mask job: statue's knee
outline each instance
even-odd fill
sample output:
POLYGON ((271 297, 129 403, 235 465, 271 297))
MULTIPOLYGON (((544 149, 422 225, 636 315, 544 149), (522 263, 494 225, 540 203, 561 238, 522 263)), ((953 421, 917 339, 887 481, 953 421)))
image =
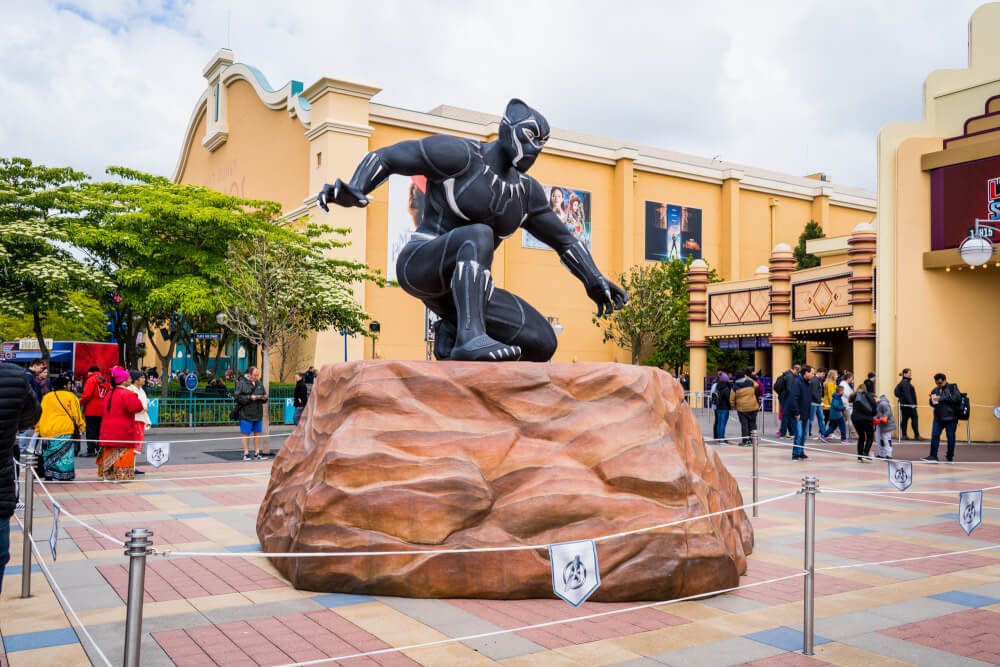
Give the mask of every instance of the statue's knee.
POLYGON ((494 246, 493 229, 486 225, 477 223, 461 227, 452 232, 458 239, 459 243, 458 260, 474 260, 483 265, 489 266, 492 261, 494 246))
POLYGON ((558 345, 556 335, 550 326, 546 322, 545 325, 533 329, 527 336, 523 336, 522 347, 522 359, 529 361, 533 361, 542 362, 550 360, 556 351, 558 345))

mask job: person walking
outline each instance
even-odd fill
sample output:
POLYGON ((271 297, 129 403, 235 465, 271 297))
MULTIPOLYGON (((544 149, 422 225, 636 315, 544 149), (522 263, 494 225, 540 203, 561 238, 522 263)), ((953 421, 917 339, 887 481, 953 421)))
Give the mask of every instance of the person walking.
POLYGON ((891 438, 896 426, 890 402, 886 395, 881 395, 877 404, 874 422, 876 426, 876 436, 878 445, 877 452, 877 458, 892 459, 892 449, 891 438))
POLYGON ((53 378, 51 384, 52 390, 45 395, 41 402, 41 415, 36 429, 42 441, 42 452, 44 480, 70 481, 75 479, 75 446, 86 426, 78 398, 69 390, 70 378, 67 374, 53 378))
POLYGON ((104 414, 101 425, 101 451, 96 460, 99 475, 103 480, 113 482, 130 481, 135 479, 135 443, 136 429, 135 415, 144 410, 139 397, 128 389, 132 382, 130 374, 123 368, 116 366, 111 370, 111 382, 112 386, 104 403, 104 414))
POLYGON ((314 366, 310 365, 303 375, 306 386, 307 391, 307 395, 311 392, 317 376, 317 372, 314 366))
POLYGON ((912 383, 912 369, 904 368, 900 375, 901 379, 894 390, 894 395, 899 403, 900 421, 900 433, 901 439, 907 439, 907 424, 912 421, 912 428, 914 435, 914 440, 921 440, 919 433, 917 397, 915 389, 912 383))
POLYGON ((777 395, 779 404, 780 420, 778 435, 780 437, 794 437, 794 426, 784 406, 789 395, 793 384, 801 369, 800 365, 796 364, 790 369, 785 371, 775 382, 773 386, 773 393, 777 395))
POLYGON ((875 384, 876 374, 873 372, 869 372, 865 381, 864 382, 865 387, 868 393, 875 394, 875 384))
POLYGON ((838 370, 831 369, 827 372, 823 387, 824 391, 823 402, 823 416, 825 421, 829 424, 829 413, 831 401, 838 385, 838 370))
POLYGON ((839 384, 844 390, 843 398, 846 407, 845 414, 845 422, 848 427, 849 437, 856 437, 856 432, 854 429, 851 415, 852 405, 851 401, 854 393, 854 375, 852 371, 846 370, 839 384))
POLYGON ((857 453, 859 462, 871 463, 869 456, 874 439, 874 421, 876 410, 877 399, 871 392, 867 391, 866 385, 862 384, 858 391, 853 394, 851 398, 852 408, 851 417, 858 436, 857 453))
POLYGON ((945 374, 940 372, 934 375, 935 388, 930 394, 930 404, 933 409, 933 419, 929 455, 922 460, 926 462, 938 462, 938 452, 942 430, 947 434, 947 461, 952 462, 954 457, 957 425, 961 400, 961 394, 956 384, 948 383, 945 374))
POLYGON ((308 399, 309 393, 309 387, 306 381, 306 374, 299 372, 295 374, 296 382, 293 395, 293 424, 298 425, 308 399))
POLYGON ((812 438, 812 424, 814 419, 817 421, 818 433, 821 437, 825 431, 825 425, 823 411, 824 384, 826 373, 826 369, 821 367, 817 369, 814 375, 809 381, 809 385, 811 397, 811 407, 807 422, 806 429, 808 438, 812 438))
POLYGON ((752 446, 750 433, 757 428, 757 414, 759 407, 758 398, 760 394, 759 386, 754 379, 743 371, 737 371, 733 384, 732 401, 737 411, 741 430, 741 437, 740 446, 752 446))
MULTIPOLYGON (((130 373, 131 383, 127 388, 135 394, 139 399, 143 409, 135 414, 135 454, 138 455, 143 452, 144 446, 145 432, 151 427, 151 420, 148 413, 148 398, 144 388, 147 381, 146 375, 142 371, 133 370, 128 372, 130 373)), ((135 471, 135 475, 144 475, 145 473, 136 466, 135 471)))
POLYGON ((10 524, 17 502, 17 496, 15 480, 17 469, 14 463, 17 434, 30 428, 37 422, 41 414, 40 405, 29 385, 23 371, 16 365, 9 363, 0 363, 0 589, 2 589, 4 571, 9 560, 10 524))
POLYGON ((27 368, 24 372, 25 378, 28 383, 29 388, 34 394, 40 405, 43 394, 42 386, 39 381, 39 377, 45 369, 45 364, 43 360, 39 359, 35 359, 30 361, 27 368))
POLYGON ((268 399, 267 392, 260 380, 261 374, 257 367, 251 366, 243 377, 237 382, 234 395, 238 410, 243 449, 243 461, 252 461, 249 451, 250 438, 254 440, 254 458, 261 461, 267 457, 261 451, 261 437, 264 405, 268 399))
POLYGON ((83 409, 86 426, 86 450, 84 454, 87 457, 96 457, 99 449, 101 421, 103 414, 103 401, 112 387, 101 373, 99 367, 94 365, 89 368, 80 402, 83 409))
POLYGON ((729 376, 724 372, 720 371, 717 378, 716 385, 713 395, 715 399, 715 427, 714 438, 721 444, 729 444, 726 439, 726 428, 728 420, 728 416, 731 409, 731 389, 729 376))
POLYGON ((837 385, 836 390, 830 400, 829 418, 826 431, 820 439, 826 443, 829 435, 833 433, 834 429, 839 428, 841 435, 841 444, 846 444, 848 440, 847 427, 845 421, 845 416, 846 406, 844 400, 844 387, 841 385, 837 385))
POLYGON ((788 416, 789 422, 789 428, 794 430, 794 444, 792 452, 792 459, 799 461, 809 458, 805 453, 804 446, 807 424, 812 405, 812 394, 809 384, 813 376, 813 370, 811 366, 801 366, 799 373, 794 377, 783 409, 788 416))

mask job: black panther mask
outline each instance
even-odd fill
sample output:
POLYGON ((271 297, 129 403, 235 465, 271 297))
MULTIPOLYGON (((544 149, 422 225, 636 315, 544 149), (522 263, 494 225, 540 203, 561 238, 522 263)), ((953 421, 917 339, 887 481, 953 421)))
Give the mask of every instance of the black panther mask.
POLYGON ((500 124, 499 133, 501 144, 507 152, 514 167, 521 172, 525 172, 531 167, 549 137, 550 127, 543 115, 518 99, 512 99, 508 104, 500 124))

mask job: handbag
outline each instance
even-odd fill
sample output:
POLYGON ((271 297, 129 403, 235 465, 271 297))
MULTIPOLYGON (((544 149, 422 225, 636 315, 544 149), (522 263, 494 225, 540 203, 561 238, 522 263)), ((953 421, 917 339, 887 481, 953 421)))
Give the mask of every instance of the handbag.
POLYGON ((72 436, 72 441, 75 443, 81 443, 81 435, 79 427, 67 408, 62 402, 57 395, 56 399, 67 415, 69 417, 74 428, 72 436))

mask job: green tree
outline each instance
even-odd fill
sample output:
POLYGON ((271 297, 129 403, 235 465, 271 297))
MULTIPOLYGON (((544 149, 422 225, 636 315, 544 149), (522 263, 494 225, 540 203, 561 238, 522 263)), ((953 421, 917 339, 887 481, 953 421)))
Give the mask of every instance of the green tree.
POLYGON ((70 168, 52 168, 34 164, 29 158, 0 158, 0 285, 0 313, 17 318, 24 316, 30 317, 32 331, 38 342, 42 358, 47 361, 51 355, 46 345, 43 321, 47 313, 57 313, 63 318, 81 323, 86 317, 79 300, 72 297, 84 292, 99 293, 112 285, 100 272, 78 260, 70 251, 70 236, 67 230, 79 222, 73 217, 83 206, 79 185, 87 176, 70 168))
MULTIPOLYGON (((348 242, 341 240, 350 230, 304 222, 297 225, 298 232, 288 224, 274 224, 252 235, 245 235, 231 243, 218 293, 226 326, 243 339, 259 347, 263 386, 270 386, 271 352, 294 338, 305 338, 309 332, 331 328, 369 335, 365 324, 369 317, 352 295, 352 285, 368 280, 384 287, 385 280, 378 271, 373 271, 363 264, 330 256, 330 251, 348 246, 348 242)), ((269 429, 265 411, 264 433, 269 429)))
MULTIPOLYGON (((629 302, 624 308, 603 319, 593 318, 594 323, 602 328, 604 341, 611 341, 632 354, 632 363, 638 363, 644 351, 652 348, 653 352, 644 363, 672 368, 676 371, 688 360, 687 340, 690 334, 688 311, 687 270, 693 259, 683 260, 677 259, 632 267, 627 274, 621 274, 619 279, 629 296, 629 302)), ((714 269, 710 269, 709 278, 714 282, 719 280, 714 269)))
POLYGON ((810 220, 805 226, 803 231, 799 237, 798 243, 793 252, 797 263, 797 270, 815 267, 820 265, 820 259, 814 255, 806 253, 806 242, 813 239, 824 238, 825 234, 820 224, 814 220, 810 220))
MULTIPOLYGON (((108 173, 119 180, 92 184, 86 187, 88 215, 72 232, 73 243, 87 251, 93 263, 117 286, 116 306, 121 312, 122 340, 134 347, 137 332, 145 328, 147 343, 153 347, 162 367, 162 378, 167 378, 178 341, 198 318, 214 317, 221 307, 218 291, 230 245, 261 232, 280 211, 278 203, 241 199, 198 186, 173 183, 168 179, 120 167, 108 168, 108 173)), ((167 395, 167 382, 162 383, 162 396, 167 395)))
MULTIPOLYGON (((83 292, 72 292, 68 297, 82 313, 82 317, 78 319, 70 318, 60 311, 48 310, 41 314, 41 324, 44 337, 56 340, 82 340, 105 341, 109 337, 106 328, 108 319, 103 307, 97 300, 83 292)), ((0 339, 26 338, 35 335, 33 315, 15 316, 0 314, 0 339)))

